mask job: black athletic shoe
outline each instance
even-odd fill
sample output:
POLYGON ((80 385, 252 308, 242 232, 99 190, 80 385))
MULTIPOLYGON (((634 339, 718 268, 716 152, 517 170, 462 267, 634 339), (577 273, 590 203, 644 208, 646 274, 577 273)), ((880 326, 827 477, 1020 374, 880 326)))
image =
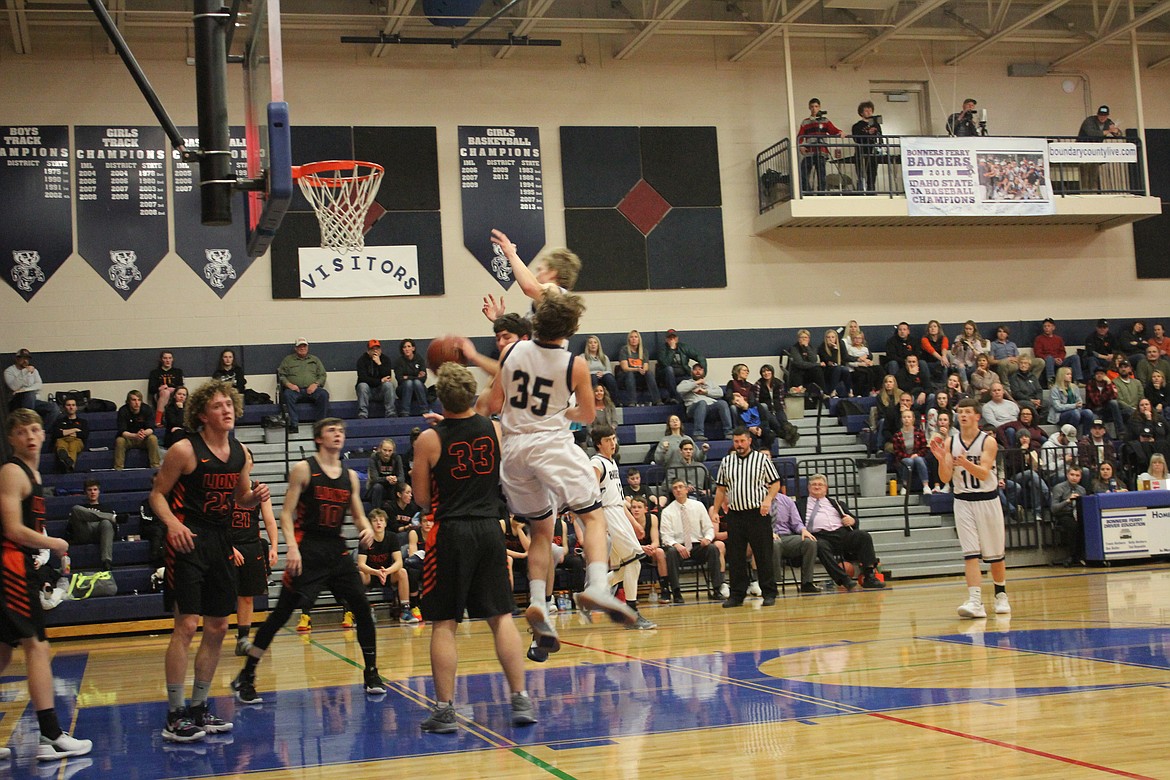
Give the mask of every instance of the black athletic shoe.
POLYGON ((237 702, 247 705, 259 704, 263 702, 263 698, 256 692, 254 675, 249 675, 242 671, 231 682, 230 687, 234 691, 237 702))
POLYGON ((821 593, 821 589, 813 583, 802 583, 799 588, 799 592, 803 594, 817 594, 821 593))
POLYGON ((776 601, 776 597, 772 596, 765 596, 762 601, 762 606, 766 607, 775 605, 776 601))
POLYGON ((188 710, 188 714, 195 726, 202 729, 208 734, 216 734, 230 732, 233 728, 234 724, 218 717, 211 712, 206 702, 202 704, 191 706, 188 710))
POLYGON ((164 740, 181 743, 194 742, 203 739, 206 735, 206 731, 196 725, 189 716, 185 707, 168 713, 166 724, 162 732, 164 740))
POLYGON ((539 647, 534 639, 527 651, 527 657, 528 659, 538 663, 543 663, 547 661, 549 656, 549 652, 539 647))
POLYGON ((734 608, 743 606, 744 602, 743 598, 729 598, 723 602, 721 606, 724 608, 734 608))
POLYGON ((364 671, 364 677, 365 693, 372 695, 380 695, 386 693, 386 688, 380 675, 376 668, 371 667, 364 671))

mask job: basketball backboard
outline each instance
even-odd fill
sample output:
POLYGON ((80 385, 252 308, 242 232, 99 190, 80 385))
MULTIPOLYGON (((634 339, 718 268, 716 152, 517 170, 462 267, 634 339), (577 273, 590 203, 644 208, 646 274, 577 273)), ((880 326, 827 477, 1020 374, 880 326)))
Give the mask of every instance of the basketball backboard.
POLYGON ((284 96, 283 60, 281 35, 280 0, 251 0, 243 58, 245 85, 245 136, 249 179, 264 180, 265 187, 248 193, 246 223, 249 256, 261 256, 271 243, 293 196, 289 111, 284 96))

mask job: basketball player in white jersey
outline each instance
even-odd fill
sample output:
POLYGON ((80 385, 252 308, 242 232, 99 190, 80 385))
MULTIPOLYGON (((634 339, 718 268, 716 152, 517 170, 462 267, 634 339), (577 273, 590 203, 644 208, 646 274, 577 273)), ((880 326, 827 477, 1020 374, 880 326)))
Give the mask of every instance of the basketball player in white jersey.
POLYGON ((482 414, 498 414, 503 432, 501 481, 512 515, 529 524, 532 539, 528 554, 530 601, 526 613, 537 647, 551 653, 560 649, 559 637, 548 623, 545 603, 555 513, 564 507, 578 515, 586 526, 583 552, 586 560, 586 585, 577 602, 584 608, 603 611, 616 621, 630 624, 636 620, 635 613, 611 595, 606 584, 608 561, 605 517, 602 513, 598 480, 585 454, 574 442, 568 423, 590 424, 595 414, 591 380, 584 359, 570 354, 560 344, 576 332, 584 305, 579 296, 548 290, 537 305, 533 323, 535 340, 513 343, 501 356, 500 367, 489 392, 481 396, 477 406, 482 414))
POLYGON ((954 512, 957 530, 965 560, 965 571, 968 599, 958 609, 959 616, 965 618, 986 618, 986 612, 982 602, 982 576, 980 560, 989 564, 995 590, 995 613, 1008 614, 1011 610, 1006 592, 1005 525, 997 490, 998 484, 996 469, 997 445, 994 437, 979 429, 980 407, 974 399, 965 399, 956 406, 959 423, 959 434, 946 442, 940 439, 932 441, 930 447, 937 461, 940 479, 944 482, 953 482, 954 512))
MULTIPOLYGON (((532 309, 526 316, 531 318, 539 301, 545 292, 550 290, 565 293, 574 287, 582 265, 578 256, 567 248, 552 249, 533 262, 530 269, 519 257, 516 246, 502 231, 493 229, 491 240, 497 253, 508 260, 518 286, 532 302, 532 309)), ((502 294, 498 301, 490 294, 484 298, 481 309, 487 318, 493 322, 505 313, 504 300, 502 294)))
POLYGON ((618 467, 613 458, 617 448, 617 436, 615 430, 607 424, 592 429, 591 436, 597 453, 590 459, 600 484, 602 508, 605 515, 609 541, 609 560, 610 570, 608 583, 611 588, 619 582, 623 583, 626 604, 637 613, 637 620, 626 628, 646 631, 658 627, 636 611, 636 600, 644 552, 635 532, 635 521, 625 506, 618 467))

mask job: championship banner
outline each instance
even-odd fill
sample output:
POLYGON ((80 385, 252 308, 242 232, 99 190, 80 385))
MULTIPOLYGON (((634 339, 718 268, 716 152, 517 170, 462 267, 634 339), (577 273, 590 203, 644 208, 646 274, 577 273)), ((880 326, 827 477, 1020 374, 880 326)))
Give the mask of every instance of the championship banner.
POLYGON ((73 252, 69 139, 67 126, 5 126, 0 151, 0 211, 4 216, 4 229, 0 233, 0 266, 4 279, 25 301, 30 301, 73 252))
POLYGON ((489 239, 493 227, 502 230, 516 246, 521 258, 529 263, 545 245, 543 190, 539 131, 536 127, 460 126, 458 130, 464 238, 465 246, 504 289, 509 289, 514 282, 509 262, 489 239))
POLYGON ((368 246, 360 250, 344 250, 316 247, 299 247, 300 298, 342 298, 420 295, 418 250, 417 246, 368 246))
POLYGON ((1045 139, 982 137, 948 138, 908 137, 902 139, 902 168, 909 216, 938 216, 1041 215, 1056 213, 1051 190, 1045 139))
POLYGON ((1137 145, 1132 143, 1061 142, 1049 142, 1048 147, 1049 164, 1066 163, 1138 163, 1137 145))
MULTIPOLYGON (((232 224, 225 226, 208 226, 201 223, 201 200, 198 165, 182 162, 177 151, 172 150, 175 251, 183 260, 220 298, 224 297, 253 262, 246 250, 244 192, 234 192, 232 198, 232 224)), ((230 130, 230 146, 233 175, 239 178, 248 178, 243 126, 232 126, 230 130)), ((180 127, 188 148, 199 148, 198 127, 180 127)))
POLYGON ((125 300, 131 296, 168 252, 168 237, 165 168, 168 157, 163 130, 156 126, 77 126, 75 130, 75 156, 77 163, 77 202, 78 252, 125 300))

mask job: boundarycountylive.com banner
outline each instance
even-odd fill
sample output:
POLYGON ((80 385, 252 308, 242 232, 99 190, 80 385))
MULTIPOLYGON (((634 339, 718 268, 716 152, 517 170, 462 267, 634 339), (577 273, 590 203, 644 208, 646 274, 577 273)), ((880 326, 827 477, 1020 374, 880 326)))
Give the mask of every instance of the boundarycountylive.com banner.
POLYGON ((1041 215, 1054 213, 1045 139, 982 137, 952 138, 910 137, 902 139, 902 169, 909 214, 913 216, 930 216, 1041 215))

